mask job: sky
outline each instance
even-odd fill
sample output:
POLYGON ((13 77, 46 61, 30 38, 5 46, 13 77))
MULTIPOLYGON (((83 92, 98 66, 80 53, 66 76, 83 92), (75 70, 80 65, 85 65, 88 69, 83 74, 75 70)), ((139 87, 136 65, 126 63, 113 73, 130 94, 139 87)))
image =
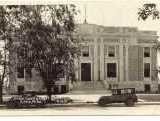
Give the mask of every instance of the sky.
MULTIPOLYGON (((86 9, 86 18, 88 23, 90 24, 94 24, 106 26, 123 26, 136 27, 140 30, 150 30, 157 31, 157 34, 160 36, 160 19, 158 20, 147 19, 146 21, 139 21, 138 19, 138 15, 137 13, 139 8, 140 8, 146 3, 156 3, 158 10, 160 10, 160 0, 0 0, 0 4, 19 4, 28 5, 35 4, 33 5, 42 4, 59 4, 63 3, 66 4, 74 3, 79 11, 79 13, 76 18, 77 23, 83 23, 85 18, 85 7, 86 9)), ((159 66, 160 64, 160 55, 158 58, 159 66)), ((159 39, 160 42, 160 37, 159 39)))
POLYGON ((108 26, 123 26, 138 27, 138 29, 143 30, 150 30, 157 31, 159 36, 160 34, 160 20, 152 20, 151 18, 145 21, 139 21, 137 11, 138 13, 138 8, 141 8, 144 3, 156 3, 159 10, 160 10, 160 1, 156 0, 115 0, 104 0, 99 2, 97 1, 86 1, 88 2, 83 1, 79 2, 75 2, 80 12, 77 18, 78 23, 82 23, 84 22, 85 14, 85 7, 86 9, 86 18, 88 23, 101 25, 108 26))
POLYGON ((78 16, 77 17, 77 21, 78 23, 82 23, 84 22, 85 14, 85 5, 86 7, 86 15, 87 21, 88 23, 101 25, 108 26, 123 26, 138 27, 138 29, 143 30, 154 30, 158 32, 158 35, 160 35, 160 20, 155 20, 149 19, 145 21, 138 21, 138 17, 137 12, 138 12, 138 8, 141 8, 144 3, 156 3, 158 7, 159 11, 160 9, 160 0, 0 0, 0 4, 14 4, 33 5, 31 4, 38 5, 58 4, 66 3, 68 4, 72 3, 76 4, 77 7, 80 12, 78 16))
MULTIPOLYGON (((153 1, 145 0, 105 0, 107 1, 102 1, 100 2, 96 1, 80 2, 76 3, 77 7, 80 11, 79 15, 77 17, 77 22, 79 23, 83 23, 85 18, 85 7, 86 9, 86 18, 88 23, 92 24, 96 24, 106 26, 123 26, 136 27, 140 30, 148 30, 157 31, 157 35, 160 36, 160 19, 158 20, 152 20, 152 18, 147 19, 146 21, 138 20, 138 13, 137 15, 138 9, 142 7, 144 3, 156 3, 157 5, 158 10, 160 10, 160 0, 151 0, 153 1)), ((159 51, 158 58, 158 66, 160 66, 160 53, 159 51)), ((160 42, 160 37, 159 40, 160 42)))
POLYGON ((158 7, 159 11, 160 9, 160 0, 0 0, 0 3, 1 5, 6 4, 14 4, 33 5, 31 4, 37 5, 55 4, 68 3, 66 4, 75 3, 80 12, 78 16, 77 15, 77 20, 79 23, 83 23, 85 16, 85 5, 86 7, 86 14, 88 23, 101 25, 108 26, 124 26, 137 27, 142 30, 153 30, 158 31, 158 35, 160 35, 160 20, 153 20, 149 19, 145 21, 138 21, 138 17, 137 12, 138 12, 138 8, 141 8, 144 3, 156 3, 158 7))

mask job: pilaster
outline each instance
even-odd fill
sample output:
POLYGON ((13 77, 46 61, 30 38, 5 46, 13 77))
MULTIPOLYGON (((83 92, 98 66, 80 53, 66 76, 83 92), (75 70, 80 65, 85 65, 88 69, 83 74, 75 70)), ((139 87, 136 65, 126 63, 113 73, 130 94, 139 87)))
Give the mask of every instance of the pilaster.
POLYGON ((124 59, 123 61, 124 57, 123 59, 124 54, 123 49, 123 45, 121 43, 119 46, 119 70, 120 80, 118 81, 124 81, 124 59))
POLYGON ((93 60, 94 58, 94 65, 93 63, 94 67, 94 71, 93 80, 96 81, 98 80, 98 50, 97 52, 98 48, 97 39, 95 37, 94 42, 94 55, 93 60))
POLYGON ((101 37, 100 46, 100 80, 104 80, 104 46, 103 39, 101 37))
POLYGON ((128 45, 125 45, 126 55, 125 53, 126 57, 125 55, 125 63, 126 61, 125 66, 126 64, 125 68, 125 72, 126 80, 127 82, 129 78, 128 77, 128 45))

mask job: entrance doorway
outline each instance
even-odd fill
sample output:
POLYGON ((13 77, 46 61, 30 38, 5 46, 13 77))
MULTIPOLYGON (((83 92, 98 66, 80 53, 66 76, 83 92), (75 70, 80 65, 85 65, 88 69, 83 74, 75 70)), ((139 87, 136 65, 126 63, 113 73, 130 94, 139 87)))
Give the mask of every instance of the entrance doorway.
POLYGON ((149 84, 145 84, 145 92, 150 92, 151 90, 151 88, 149 84))
POLYGON ((91 81, 91 63, 81 63, 81 80, 84 81, 91 81))

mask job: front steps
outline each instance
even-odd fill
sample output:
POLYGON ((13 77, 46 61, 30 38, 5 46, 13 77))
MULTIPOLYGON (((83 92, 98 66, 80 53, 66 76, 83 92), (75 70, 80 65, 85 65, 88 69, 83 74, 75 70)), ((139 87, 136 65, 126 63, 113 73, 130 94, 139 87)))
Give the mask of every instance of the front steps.
POLYGON ((101 81, 84 81, 86 82, 82 81, 78 81, 73 83, 73 87, 72 90, 106 90, 106 84, 105 84, 101 81))
POLYGON ((109 94, 110 92, 107 87, 106 83, 103 82, 105 81, 84 81, 86 82, 82 81, 76 81, 78 82, 74 82, 72 86, 74 87, 69 91, 68 95, 69 94, 80 94, 78 95, 85 94, 101 94, 106 95, 104 94, 109 94))

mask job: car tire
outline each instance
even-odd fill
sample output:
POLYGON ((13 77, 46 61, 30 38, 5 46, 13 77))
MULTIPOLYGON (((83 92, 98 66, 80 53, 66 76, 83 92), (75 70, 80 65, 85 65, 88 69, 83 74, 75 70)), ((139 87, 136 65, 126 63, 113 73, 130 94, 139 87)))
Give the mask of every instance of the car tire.
POLYGON ((98 105, 102 107, 103 107, 107 104, 106 103, 104 99, 100 99, 98 102, 98 105))
POLYGON ((16 108, 20 108, 21 106, 20 101, 19 100, 15 100, 13 103, 13 107, 16 108))
POLYGON ((134 103, 133 99, 127 99, 125 103, 125 105, 129 107, 134 106, 135 102, 134 103))

